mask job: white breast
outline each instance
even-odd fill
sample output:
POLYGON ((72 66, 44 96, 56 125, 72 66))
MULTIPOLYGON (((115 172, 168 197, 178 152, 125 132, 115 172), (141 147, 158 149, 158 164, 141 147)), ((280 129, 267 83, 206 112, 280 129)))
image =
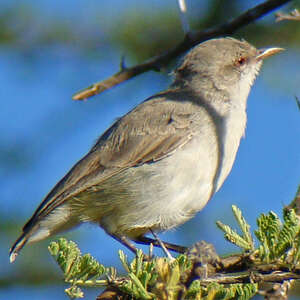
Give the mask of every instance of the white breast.
POLYGON ((240 141, 244 134, 246 125, 246 113, 244 109, 235 109, 231 111, 230 116, 225 119, 224 123, 223 138, 222 136, 223 144, 223 152, 221 164, 220 169, 220 173, 216 181, 216 192, 220 188, 230 172, 234 163, 237 151, 239 147, 240 141))

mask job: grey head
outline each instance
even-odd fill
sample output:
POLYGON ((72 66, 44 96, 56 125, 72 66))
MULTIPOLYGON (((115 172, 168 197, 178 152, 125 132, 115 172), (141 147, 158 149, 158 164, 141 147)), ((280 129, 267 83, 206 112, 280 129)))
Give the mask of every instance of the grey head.
POLYGON ((175 71, 175 76, 174 85, 191 89, 201 94, 206 93, 204 98, 214 98, 209 96, 210 93, 220 92, 226 94, 227 98, 247 98, 249 92, 252 84, 261 67, 263 59, 283 50, 282 48, 257 49, 244 40, 241 41, 236 39, 227 37, 227 38, 212 39, 194 47, 184 58, 182 63, 175 71))

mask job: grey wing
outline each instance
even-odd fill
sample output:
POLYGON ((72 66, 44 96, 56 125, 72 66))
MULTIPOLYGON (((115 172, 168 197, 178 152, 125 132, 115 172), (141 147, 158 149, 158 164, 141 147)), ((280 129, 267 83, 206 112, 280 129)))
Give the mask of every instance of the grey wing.
POLYGON ((46 197, 27 224, 23 228, 24 231, 39 219, 47 215, 55 208, 60 205, 65 201, 91 187, 100 184, 111 177, 125 169, 141 164, 153 162, 172 154, 178 148, 187 143, 193 135, 191 127, 191 110, 187 109, 188 105, 180 102, 168 101, 159 98, 155 98, 141 104, 119 120, 103 134, 85 157, 81 159, 53 189, 46 197))

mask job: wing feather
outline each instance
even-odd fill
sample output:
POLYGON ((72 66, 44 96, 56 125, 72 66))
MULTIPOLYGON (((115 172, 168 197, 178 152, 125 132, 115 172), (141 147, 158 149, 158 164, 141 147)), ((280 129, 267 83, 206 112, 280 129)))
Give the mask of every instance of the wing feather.
POLYGON ((193 134, 190 124, 192 122, 191 113, 194 110, 187 103, 180 105, 182 102, 169 101, 159 97, 144 102, 126 115, 115 122, 98 140, 87 155, 80 160, 51 191, 40 205, 32 217, 22 230, 26 231, 39 219, 47 215, 62 203, 87 189, 100 184, 111 177, 125 169, 147 163, 151 163, 161 159, 171 154, 190 140, 193 134))

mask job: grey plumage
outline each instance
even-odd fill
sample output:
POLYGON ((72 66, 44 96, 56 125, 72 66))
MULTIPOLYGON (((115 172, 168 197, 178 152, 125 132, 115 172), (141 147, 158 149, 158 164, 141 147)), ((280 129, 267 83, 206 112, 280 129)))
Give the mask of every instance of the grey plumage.
MULTIPOLYGON (((149 230, 160 231, 167 230, 185 222, 205 206, 211 197, 220 187, 231 170, 240 141, 246 127, 246 100, 252 84, 259 70, 265 50, 259 51, 246 42, 228 38, 209 40, 197 46, 186 55, 182 63, 174 72, 174 83, 169 89, 149 98, 120 119, 102 135, 87 155, 79 161, 46 197, 23 229, 23 233, 11 249, 10 259, 13 261, 26 242, 34 242, 84 222, 98 223, 106 232, 118 238, 125 237, 136 239, 146 234, 149 230)), ((279 51, 274 48, 271 54, 279 51)))

